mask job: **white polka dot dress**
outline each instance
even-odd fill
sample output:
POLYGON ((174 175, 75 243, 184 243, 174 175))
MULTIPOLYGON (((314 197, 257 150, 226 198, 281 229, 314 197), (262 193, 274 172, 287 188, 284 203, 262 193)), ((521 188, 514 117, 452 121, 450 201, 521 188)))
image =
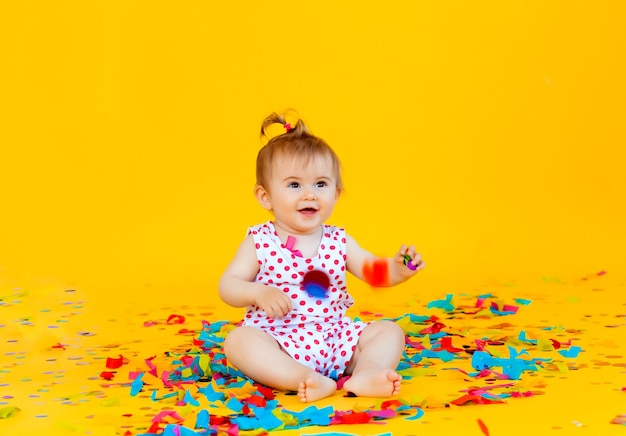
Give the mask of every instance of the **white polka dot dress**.
POLYGON ((304 258, 291 251, 280 241, 272 221, 248 228, 248 233, 253 235, 260 270, 255 278, 257 282, 276 287, 289 295, 292 301, 292 310, 282 319, 269 318, 264 311, 254 305, 247 308, 243 325, 258 328, 272 335, 286 352, 299 362, 326 376, 337 378, 342 375, 352 356, 361 333, 368 323, 359 321, 353 322, 346 314, 346 310, 353 305, 354 299, 346 292, 346 234, 343 228, 325 225, 317 256, 312 258, 304 258), (309 296, 302 286, 302 279, 307 271, 318 270, 325 272, 331 281, 326 297, 309 296))

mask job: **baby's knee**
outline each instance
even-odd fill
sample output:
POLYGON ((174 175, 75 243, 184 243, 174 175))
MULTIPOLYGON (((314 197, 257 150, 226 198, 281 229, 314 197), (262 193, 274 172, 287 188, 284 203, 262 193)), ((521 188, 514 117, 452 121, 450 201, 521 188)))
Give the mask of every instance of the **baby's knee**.
POLYGON ((401 327, 396 324, 395 322, 386 320, 382 320, 375 323, 378 324, 383 334, 391 339, 404 342, 405 340, 405 336, 404 332, 401 327))
POLYGON ((242 347, 242 341, 245 340, 245 328, 237 327, 229 332, 226 337, 223 343, 223 351, 227 358, 235 351, 242 347))

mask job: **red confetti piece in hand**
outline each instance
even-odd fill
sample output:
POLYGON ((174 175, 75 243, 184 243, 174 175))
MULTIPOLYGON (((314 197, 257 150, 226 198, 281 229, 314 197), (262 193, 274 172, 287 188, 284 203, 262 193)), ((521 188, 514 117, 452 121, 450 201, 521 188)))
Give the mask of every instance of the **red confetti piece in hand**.
POLYGON ((384 287, 389 285, 389 277, 388 264, 387 259, 383 258, 378 258, 372 261, 366 261, 363 266, 363 271, 364 280, 370 285, 374 287, 384 287))

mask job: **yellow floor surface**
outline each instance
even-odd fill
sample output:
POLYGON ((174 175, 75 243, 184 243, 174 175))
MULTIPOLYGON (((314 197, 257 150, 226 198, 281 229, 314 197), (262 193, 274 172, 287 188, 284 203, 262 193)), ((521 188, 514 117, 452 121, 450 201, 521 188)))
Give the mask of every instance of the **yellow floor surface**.
MULTIPOLYGON (((391 290, 361 293, 351 315, 365 319, 398 318, 408 334, 407 359, 414 359, 409 369, 403 370, 402 390, 395 402, 385 403, 378 399, 347 397, 341 393, 313 404, 321 415, 364 417, 371 419, 384 408, 386 415, 366 424, 300 425, 298 429, 270 431, 284 436, 300 434, 411 435, 526 435, 549 434, 626 435, 626 291, 623 281, 608 272, 586 272, 574 278, 537 277, 524 282, 487 280, 483 285, 445 289, 419 289, 400 298, 391 290), (519 355, 512 360, 525 366, 518 380, 500 378, 512 350, 519 355), (481 361, 495 372, 481 377, 471 363, 478 355, 491 359, 481 361), (476 355, 477 342, 485 347, 476 355), (412 320, 403 314, 417 315, 412 320)), ((193 426, 204 409, 213 417, 243 417, 220 400, 210 401, 197 390, 208 386, 209 376, 171 389, 164 386, 161 375, 182 366, 175 361, 200 356, 193 340, 200 336, 205 319, 220 336, 230 327, 216 321, 237 321, 242 312, 206 302, 178 306, 174 297, 166 304, 128 299, 96 297, 87 289, 71 289, 57 284, 30 288, 3 288, 0 297, 0 435, 60 434, 121 435, 147 434, 156 416, 162 412, 158 432, 178 435, 203 434, 193 426)), ((284 428, 298 421, 285 411, 300 412, 310 406, 299 403, 296 396, 280 393, 265 411, 282 420, 284 428)), ((226 399, 245 401, 258 391, 252 384, 221 386, 214 380, 211 386, 226 399)), ((216 357, 207 355, 201 365, 216 357)), ((261 429, 240 434, 260 434, 261 429)))

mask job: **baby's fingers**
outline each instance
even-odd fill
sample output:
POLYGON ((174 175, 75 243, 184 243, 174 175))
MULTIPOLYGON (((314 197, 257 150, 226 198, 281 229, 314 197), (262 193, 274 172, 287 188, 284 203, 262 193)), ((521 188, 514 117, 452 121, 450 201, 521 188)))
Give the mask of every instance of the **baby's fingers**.
POLYGON ((425 263, 422 259, 422 257, 420 253, 415 253, 410 261, 410 263, 415 268, 410 268, 419 271, 425 268, 425 263))
POLYGON ((289 312, 291 311, 291 301, 288 297, 284 296, 276 300, 272 305, 273 317, 281 319, 289 312))

